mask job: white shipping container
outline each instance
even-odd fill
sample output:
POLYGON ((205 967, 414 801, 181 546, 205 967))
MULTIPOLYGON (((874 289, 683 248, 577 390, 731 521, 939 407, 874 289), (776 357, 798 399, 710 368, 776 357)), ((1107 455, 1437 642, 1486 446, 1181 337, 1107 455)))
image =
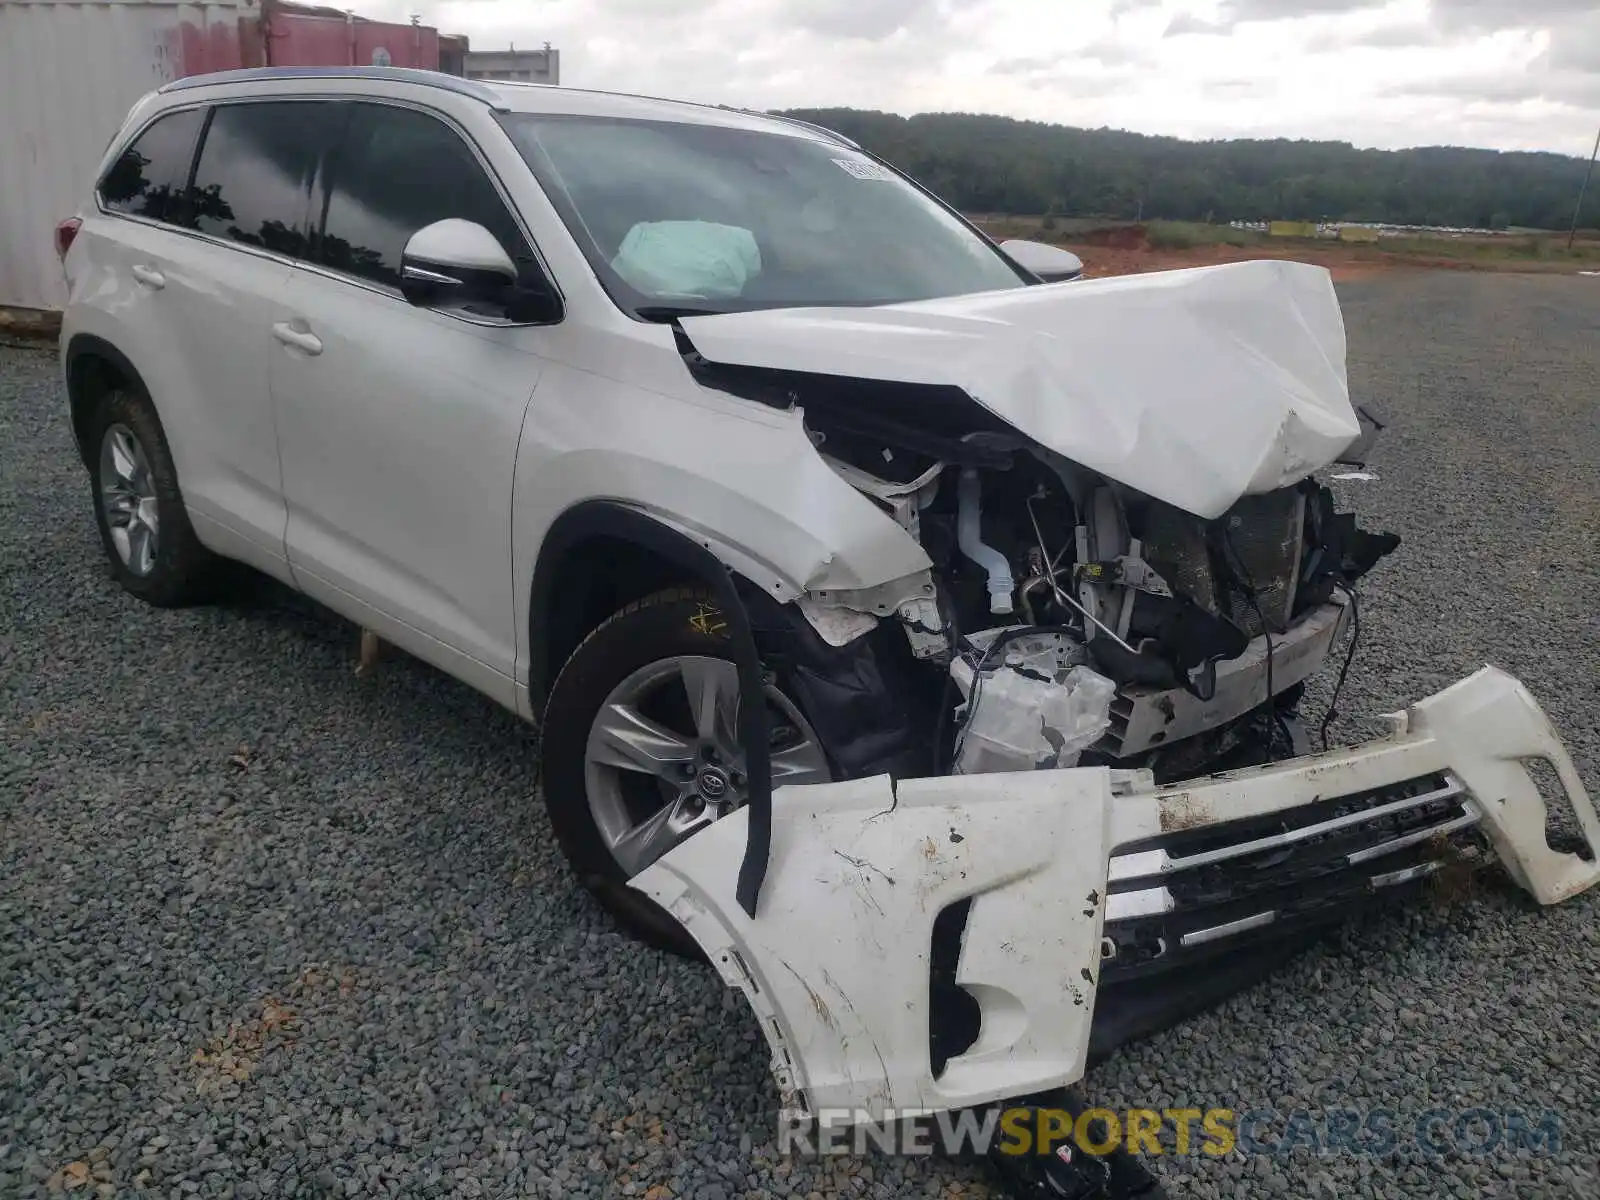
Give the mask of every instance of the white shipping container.
POLYGON ((257 0, 218 0, 212 3, 178 3, 173 0, 0 0, 0 301, 0 306, 58 310, 65 303, 65 283, 54 249, 54 226, 84 203, 97 165, 131 105, 147 92, 178 77, 240 66, 240 19, 257 16, 257 0))

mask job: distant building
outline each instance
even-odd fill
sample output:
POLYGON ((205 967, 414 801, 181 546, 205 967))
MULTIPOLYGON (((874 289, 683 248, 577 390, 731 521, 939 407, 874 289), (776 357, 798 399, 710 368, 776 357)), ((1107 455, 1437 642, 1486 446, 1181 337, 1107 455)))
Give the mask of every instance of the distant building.
POLYGON ((469 78, 557 85, 560 81, 560 52, 546 42, 542 49, 517 51, 514 47, 504 50, 467 50, 464 56, 464 74, 469 78))
POLYGON ((469 39, 464 35, 455 35, 439 33, 439 64, 438 69, 442 72, 458 76, 465 76, 465 60, 470 50, 469 39))

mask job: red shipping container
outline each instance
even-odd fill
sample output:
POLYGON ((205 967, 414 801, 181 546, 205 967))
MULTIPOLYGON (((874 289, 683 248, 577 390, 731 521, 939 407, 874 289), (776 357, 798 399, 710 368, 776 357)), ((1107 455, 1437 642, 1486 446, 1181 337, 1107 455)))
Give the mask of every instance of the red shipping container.
MULTIPOLYGON (((379 66, 440 68, 441 36, 433 27, 362 20, 335 8, 258 0, 0 0, 0 80, 6 81, 6 101, 0 107, 0 211, 0 307, 55 311, 66 297, 54 242, 55 227, 82 203, 98 160, 129 108, 142 94, 178 78, 244 67, 275 66, 379 66)), ((445 37, 447 68, 459 74, 467 42, 463 37, 445 37)))
POLYGON ((439 35, 437 29, 421 25, 371 21, 330 8, 264 0, 260 21, 264 66, 326 66, 330 65, 389 66, 437 70, 439 66, 439 35))

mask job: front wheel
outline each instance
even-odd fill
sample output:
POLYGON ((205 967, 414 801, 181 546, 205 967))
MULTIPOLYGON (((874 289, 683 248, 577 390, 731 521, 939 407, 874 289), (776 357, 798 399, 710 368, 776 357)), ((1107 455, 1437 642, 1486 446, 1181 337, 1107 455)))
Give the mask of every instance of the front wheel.
MULTIPOLYGON (((560 846, 586 888, 630 931, 652 944, 686 954, 696 953, 692 939, 668 913, 626 883, 679 843, 747 802, 748 782, 738 735, 739 682, 723 615, 705 591, 676 588, 630 604, 591 633, 565 665, 551 690, 542 729, 541 780, 545 802, 560 846)), ((818 737, 781 680, 769 675, 766 691, 771 737, 770 756, 773 785, 828 782, 833 774, 818 737)))

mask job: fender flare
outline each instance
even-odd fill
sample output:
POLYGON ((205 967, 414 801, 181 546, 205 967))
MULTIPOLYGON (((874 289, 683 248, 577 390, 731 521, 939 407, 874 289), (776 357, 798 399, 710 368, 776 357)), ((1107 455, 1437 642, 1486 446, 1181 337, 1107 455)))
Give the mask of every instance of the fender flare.
POLYGON ((688 569, 709 586, 726 619, 740 685, 739 736, 745 747, 748 781, 748 834, 737 886, 737 900, 753 920, 769 860, 772 835, 770 733, 761 664, 749 615, 737 588, 735 571, 715 555, 708 544, 701 544, 637 507, 611 500, 589 500, 567 509, 550 526, 541 544, 530 588, 529 621, 529 687, 544 686, 551 674, 544 639, 537 635, 549 612, 555 591, 557 566, 573 546, 596 535, 633 542, 688 569))
POLYGON ((92 357, 106 360, 122 375, 136 384, 149 399, 149 390, 143 380, 142 375, 125 354, 110 342, 94 334, 78 333, 70 338, 64 356, 64 371, 74 438, 82 458, 88 463, 88 453, 78 421, 79 388, 81 384, 78 375, 79 364, 84 358, 92 357))

